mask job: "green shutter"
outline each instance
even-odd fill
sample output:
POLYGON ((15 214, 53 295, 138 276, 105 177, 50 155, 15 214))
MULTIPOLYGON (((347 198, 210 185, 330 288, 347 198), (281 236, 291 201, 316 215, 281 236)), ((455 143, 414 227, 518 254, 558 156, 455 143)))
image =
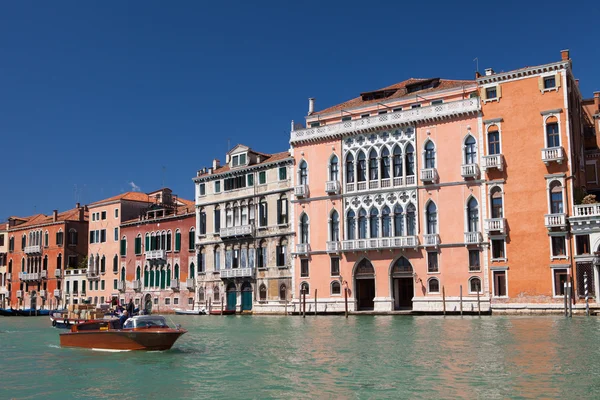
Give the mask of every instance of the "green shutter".
POLYGON ((121 239, 121 248, 120 250, 121 256, 125 256, 126 254, 126 241, 125 239, 121 239))
POLYGON ((148 235, 146 235, 145 240, 145 250, 148 251, 150 250, 150 236, 148 235))
POLYGON ((177 232, 175 236, 175 251, 180 251, 181 247, 181 233, 179 232, 177 232))
POLYGON ((149 278, 149 273, 148 268, 145 268, 144 273, 144 287, 148 287, 149 286, 148 282, 149 278))
POLYGON ((171 284, 171 271, 170 267, 168 267, 166 273, 166 284, 167 288, 169 288, 171 284))

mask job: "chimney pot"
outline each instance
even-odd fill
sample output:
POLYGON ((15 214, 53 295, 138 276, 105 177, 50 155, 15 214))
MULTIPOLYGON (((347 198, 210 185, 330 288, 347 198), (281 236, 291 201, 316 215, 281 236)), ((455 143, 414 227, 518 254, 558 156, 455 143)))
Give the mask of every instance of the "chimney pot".
POLYGON ((561 50, 561 60, 564 61, 568 61, 570 59, 569 54, 569 49, 564 49, 566 50, 561 50))
POLYGON ((231 155, 227 154, 225 159, 225 163, 228 164, 229 164, 230 160, 230 156, 231 155))
POLYGON ((291 132, 295 131, 294 130, 294 122, 295 121, 291 120, 291 132))
POLYGON ((476 79, 481 77, 481 73, 478 71, 475 72, 475 77, 476 79))
POLYGON ((492 75, 494 74, 494 70, 492 68, 489 68, 485 69, 485 75, 488 76, 492 75))
POLYGON ((76 204, 76 208, 80 208, 80 204, 78 201, 76 204))
POLYGON ((314 109, 315 99, 313 98, 309 98, 309 106, 308 115, 310 115, 314 113, 314 109))
POLYGON ((579 87, 579 82, 580 80, 579 79, 575 79, 577 87, 579 87))
POLYGON ((59 210, 53 210, 53 222, 56 222, 57 221, 58 211, 59 210))
POLYGON ((600 113, 600 91, 597 91, 593 93, 594 95, 594 103, 596 107, 596 108, 600 113))
POLYGON ((216 169, 220 167, 220 162, 219 160, 215 158, 213 161, 213 169, 216 169))

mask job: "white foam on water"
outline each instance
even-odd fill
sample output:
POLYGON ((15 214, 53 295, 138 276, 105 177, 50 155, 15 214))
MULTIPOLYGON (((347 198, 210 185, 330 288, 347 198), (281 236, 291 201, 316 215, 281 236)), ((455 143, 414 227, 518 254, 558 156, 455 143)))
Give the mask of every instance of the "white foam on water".
POLYGON ((109 349, 94 348, 90 349, 93 351, 106 352, 128 352, 132 350, 127 350, 109 349))
POLYGON ((62 348, 58 345, 48 345, 48 347, 53 348, 62 348))

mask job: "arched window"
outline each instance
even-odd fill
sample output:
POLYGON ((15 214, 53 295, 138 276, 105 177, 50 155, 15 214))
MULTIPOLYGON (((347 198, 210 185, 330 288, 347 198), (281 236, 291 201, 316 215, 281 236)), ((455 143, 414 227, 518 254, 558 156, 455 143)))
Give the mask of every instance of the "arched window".
POLYGON ((401 274, 412 273, 413 271, 412 265, 410 263, 404 256, 401 256, 393 265, 392 270, 392 274, 401 274))
POLYGON ((339 174, 338 157, 334 154, 330 160, 329 167, 329 180, 332 181, 338 181, 339 179, 339 174))
POLYGON ((355 240, 356 224, 355 213, 352 209, 347 212, 346 224, 347 222, 347 240, 355 240))
POLYGON ((191 262, 189 268, 189 275, 187 275, 191 278, 194 278, 195 276, 195 266, 193 262, 191 262))
POLYGON ((334 241, 339 241, 339 216, 338 211, 334 210, 331 214, 330 225, 330 240, 336 242, 334 241))
POLYGON ((476 164, 477 162, 477 150, 476 141, 474 137, 470 135, 466 138, 464 148, 465 164, 476 164))
POLYGON ((425 153, 425 168, 435 168, 435 147, 434 143, 430 140, 428 140, 425 145, 424 147, 425 153))
POLYGON ((154 268, 150 268, 150 272, 149 285, 151 287, 155 287, 155 270, 154 268))
POLYGON ((331 295, 340 295, 341 293, 341 285, 339 281, 336 280, 331 282, 331 295))
POLYGON ((213 301, 218 302, 220 301, 220 291, 218 286, 214 286, 213 291, 213 301))
POLYGON ((267 295, 267 289, 265 285, 263 284, 261 284, 259 288, 259 300, 262 301, 266 301, 267 295))
POLYGON ((171 283, 171 269, 170 264, 167 265, 166 274, 166 286, 169 287, 170 287, 171 283))
POLYGON ((149 280, 150 276, 149 273, 149 269, 147 265, 144 270, 144 287, 149 287, 149 280))
POLYGON ((233 208, 233 226, 239 226, 240 224, 240 210, 237 202, 235 202, 233 208))
POLYGON ((403 168, 402 163, 403 165, 402 156, 402 151, 400 147, 399 146, 395 146, 393 150, 393 174, 394 178, 401 177, 402 177, 403 172, 403 168))
POLYGON ((47 247, 49 246, 49 232, 47 231, 45 231, 44 236, 44 246, 47 247))
POLYGON ((366 157, 364 153, 365 152, 359 151, 357 158, 357 178, 358 182, 362 182, 366 181, 366 157))
POLYGON ((166 249, 167 251, 171 251, 172 249, 172 234, 171 230, 168 230, 166 234, 166 249))
POLYGON ((180 276, 179 270, 179 266, 177 262, 174 267, 174 279, 179 279, 179 274, 180 276))
POLYGON ((309 290, 309 284, 306 282, 302 282, 300 288, 300 293, 303 294, 305 293, 307 297, 308 296, 309 296, 310 291, 309 290))
POLYGON ((367 236, 367 213, 362 207, 359 211, 358 216, 358 226, 359 230, 358 237, 360 239, 365 239, 367 236))
POLYGON ((490 191, 491 205, 491 214, 492 218, 503 218, 503 202, 501 189, 499 187, 495 187, 490 191))
POLYGON ((166 285, 166 274, 165 269, 166 268, 162 267, 160 269, 160 287, 161 289, 165 289, 166 285))
POLYGON ((45 270, 49 269, 48 268, 48 257, 46 254, 43 259, 42 269, 45 270))
POLYGON ((308 243, 309 237, 309 221, 308 216, 304 213, 303 213, 300 218, 300 243, 304 244, 308 243))
MULTIPOLYGON (((167 246, 167 236, 166 231, 163 231, 161 235, 161 248, 162 250, 166 250, 167 246)), ((141 242, 141 239, 140 240, 141 242)))
POLYGON ((379 235, 379 213, 377 209, 373 207, 370 211, 369 221, 370 229, 370 237, 373 238, 377 238, 379 235))
POLYGON ((471 293, 481 293, 481 282, 480 278, 476 277, 472 277, 469 281, 469 288, 471 293))
POLYGON ((397 237, 404 236, 404 219, 403 210, 401 206, 399 205, 395 205, 394 210, 394 236, 397 237))
POLYGON ((546 134, 547 146, 548 148, 559 147, 560 143, 559 126, 557 117, 552 116, 546 119, 546 134))
POLYGON ((299 178, 299 183, 304 185, 308 184, 308 166, 305 160, 302 160, 299 166, 298 176, 299 178))
POLYGON ((381 179, 389 179, 390 177, 390 155, 389 150, 385 147, 384 147, 381 153, 381 179))
POLYGON ((279 290, 279 298, 281 301, 285 301, 287 298, 287 288, 285 284, 281 284, 279 290))
POLYGON ((198 298, 199 302, 204 302, 205 300, 205 294, 204 289, 205 288, 201 287, 199 288, 198 289, 198 298))
POLYGON ((430 278, 428 282, 428 292, 431 293, 439 293, 439 283, 438 279, 434 278, 430 278))
POLYGON ((488 155, 496 155, 501 153, 500 146, 500 134, 497 125, 493 125, 488 128, 487 136, 488 142, 488 155))
POLYGON ((406 166, 406 175, 409 176, 414 176, 415 174, 414 152, 414 147, 410 144, 408 144, 406 148, 405 154, 406 166))
POLYGON ((377 152, 373 149, 372 149, 369 154, 369 179, 372 180, 378 180, 379 175, 378 171, 378 167, 377 152))
POLYGON ((407 226, 406 227, 408 236, 415 236, 416 234, 416 210, 414 205, 410 203, 407 207, 406 216, 406 222, 407 226))
POLYGON ((479 232, 479 214, 478 203, 475 198, 471 197, 467 204, 468 231, 469 232, 479 232))
POLYGON ((427 230, 427 234, 436 234, 437 232, 437 208, 434 202, 430 201, 426 209, 427 230))
POLYGON ((391 235, 391 223, 390 210, 388 206, 384 206, 382 210, 382 237, 390 237, 391 235))
POLYGON ((136 271, 136 280, 138 280, 139 281, 141 277, 141 267, 139 266, 137 266, 136 271))
POLYGON ((353 183, 354 181, 354 157, 352 153, 349 153, 346 158, 346 182, 349 183, 353 183))
POLYGON ((551 214, 563 214, 563 202, 562 187, 560 181, 553 181, 550 185, 550 197, 551 203, 550 201, 551 214))
POLYGON ((219 246, 215 246, 213 250, 213 257, 214 265, 213 267, 214 271, 219 271, 221 268, 221 254, 219 246))
POLYGON ((121 270, 120 280, 123 282, 125 282, 126 278, 125 272, 125 268, 123 266, 121 270))

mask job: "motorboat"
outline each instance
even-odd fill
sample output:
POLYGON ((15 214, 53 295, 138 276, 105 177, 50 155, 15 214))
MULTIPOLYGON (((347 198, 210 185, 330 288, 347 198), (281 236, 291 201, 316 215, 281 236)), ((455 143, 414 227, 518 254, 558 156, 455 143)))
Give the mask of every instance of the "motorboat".
POLYGON ((15 312, 17 316, 46 316, 50 315, 50 310, 38 309, 13 309, 13 312, 15 312))
POLYGON ((145 315, 141 316, 135 316, 126 320, 122 327, 118 319, 88 321, 71 326, 71 331, 59 334, 61 347, 75 347, 111 351, 150 350, 158 351, 170 349, 178 338, 188 331, 179 327, 173 328, 169 327, 164 317, 157 315, 145 315))
POLYGON ((17 314, 14 309, 8 308, 10 309, 4 309, 0 308, 0 316, 16 316, 17 314))
POLYGON ((236 310, 234 308, 233 310, 225 309, 221 310, 221 309, 214 309, 210 311, 210 315, 232 315, 236 314, 236 310))
POLYGON ((61 329, 70 329, 71 326, 87 322, 102 321, 95 319, 70 319, 63 316, 62 314, 57 313, 50 316, 52 326, 61 329))
POLYGON ((186 310, 176 309, 174 310, 177 315, 206 315, 207 313, 205 309, 195 310, 186 310))

